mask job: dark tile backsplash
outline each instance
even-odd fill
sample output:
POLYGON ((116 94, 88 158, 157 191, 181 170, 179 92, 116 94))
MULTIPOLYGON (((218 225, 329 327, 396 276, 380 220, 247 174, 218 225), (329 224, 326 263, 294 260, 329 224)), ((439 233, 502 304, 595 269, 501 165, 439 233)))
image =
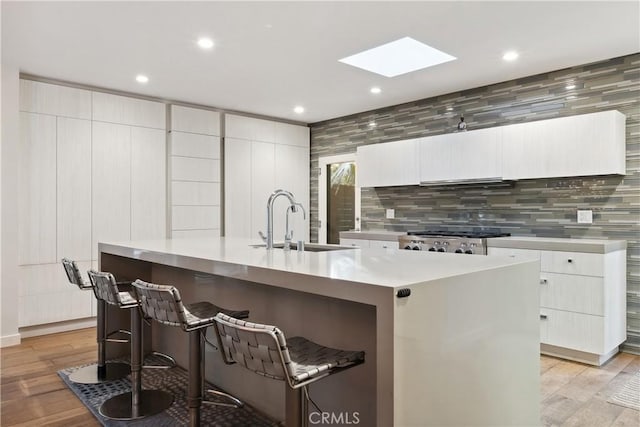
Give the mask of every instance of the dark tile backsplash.
MULTIPOLYGON (((482 227, 497 228, 513 234, 547 237, 598 238, 623 239, 628 241, 627 275, 628 294, 628 337, 626 349, 640 352, 640 53, 627 56, 440 96, 317 123, 311 126, 311 171, 317 171, 319 157, 355 152, 357 146, 452 132, 463 114, 469 130, 614 109, 626 114, 627 175, 552 179, 522 180, 508 186, 482 187, 459 186, 436 188, 412 186, 362 189, 362 229, 406 230, 429 227, 455 228, 482 227), (593 209, 593 225, 576 224, 577 209, 593 209), (395 219, 385 219, 386 208, 395 208, 395 219), (566 85, 570 82, 576 85, 575 89, 567 90, 566 85)), ((318 202, 317 198, 318 182, 316 173, 311 176, 311 240, 317 242, 318 202)))

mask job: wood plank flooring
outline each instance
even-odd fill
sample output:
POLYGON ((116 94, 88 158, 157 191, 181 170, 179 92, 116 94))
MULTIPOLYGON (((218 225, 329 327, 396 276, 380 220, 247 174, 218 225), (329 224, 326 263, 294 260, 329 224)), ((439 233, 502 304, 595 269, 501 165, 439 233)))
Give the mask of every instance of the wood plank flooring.
MULTIPOLYGON (((93 416, 65 385, 56 373, 59 369, 95 361, 97 348, 95 340, 95 328, 81 330, 25 339, 21 345, 0 349, 0 425, 4 427, 23 426, 45 426, 84 427, 100 425, 93 416)), ((610 396, 618 391, 634 373, 640 370, 640 356, 620 352, 613 360, 600 368, 541 355, 541 406, 542 426, 565 427, 640 427, 640 412, 606 402, 610 396)))

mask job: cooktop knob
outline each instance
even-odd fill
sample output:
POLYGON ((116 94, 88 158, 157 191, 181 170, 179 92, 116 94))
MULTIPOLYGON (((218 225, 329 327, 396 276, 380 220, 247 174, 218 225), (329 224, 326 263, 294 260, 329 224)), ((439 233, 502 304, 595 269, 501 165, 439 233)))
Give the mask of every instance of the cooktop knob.
POLYGON ((473 251, 469 249, 465 251, 465 254, 473 254, 473 251))
POLYGON ((436 250, 436 248, 434 247, 432 247, 428 249, 428 251, 435 252, 436 250))
POLYGON ((441 252, 445 252, 447 251, 443 248, 438 248, 438 250, 436 251, 441 252))
POLYGON ((409 245, 408 245, 403 248, 406 250, 411 250, 411 246, 409 245))
POLYGON ((414 245, 412 248, 412 250, 419 251, 420 249, 421 248, 417 245, 414 245))
POLYGON ((463 253, 462 249, 456 249, 455 252, 456 253, 462 254, 463 253))

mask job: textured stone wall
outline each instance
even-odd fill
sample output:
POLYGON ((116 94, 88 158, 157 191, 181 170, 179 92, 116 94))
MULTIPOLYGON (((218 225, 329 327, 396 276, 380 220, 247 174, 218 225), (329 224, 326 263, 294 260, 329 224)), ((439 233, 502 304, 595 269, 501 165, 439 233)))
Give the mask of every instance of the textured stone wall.
MULTIPOLYGON (((368 189, 362 189, 362 229, 406 230, 431 227, 464 228, 479 226, 495 227, 514 234, 547 237, 600 238, 628 240, 628 336, 626 349, 640 351, 640 54, 627 56, 445 95, 317 123, 311 126, 311 171, 317 171, 319 157, 355 152, 357 146, 452 132, 463 113, 469 130, 616 109, 626 114, 627 173, 626 177, 614 176, 527 180, 516 182, 513 186, 481 188, 450 187, 437 189, 414 186, 368 189), (576 209, 593 209, 593 225, 576 224, 576 209), (386 208, 395 208, 395 219, 385 219, 386 208), (568 83, 576 84, 575 89, 565 89, 568 83)), ((318 213, 318 174, 311 173, 311 239, 316 242, 318 213)))

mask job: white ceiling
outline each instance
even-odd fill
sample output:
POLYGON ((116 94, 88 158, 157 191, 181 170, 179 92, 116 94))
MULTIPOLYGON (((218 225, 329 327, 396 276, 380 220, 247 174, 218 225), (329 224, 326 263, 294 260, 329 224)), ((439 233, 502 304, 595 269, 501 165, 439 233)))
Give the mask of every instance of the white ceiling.
POLYGON ((403 2, 12 2, 2 1, 2 61, 18 66, 23 73, 134 93, 310 123, 572 66, 629 54, 640 51, 639 1, 619 1, 403 2), (407 35, 459 58, 454 61, 392 78, 387 78, 337 62, 342 58, 407 35), (210 36, 217 46, 205 53, 194 44, 199 36, 210 36), (511 64, 501 60, 504 51, 515 48, 521 57, 511 64), (144 73, 151 79, 144 87, 134 80, 137 73, 144 73), (307 111, 300 115, 293 113, 294 105, 303 105, 307 111), (382 94, 374 95, 368 91, 373 86, 382 87, 382 94))

